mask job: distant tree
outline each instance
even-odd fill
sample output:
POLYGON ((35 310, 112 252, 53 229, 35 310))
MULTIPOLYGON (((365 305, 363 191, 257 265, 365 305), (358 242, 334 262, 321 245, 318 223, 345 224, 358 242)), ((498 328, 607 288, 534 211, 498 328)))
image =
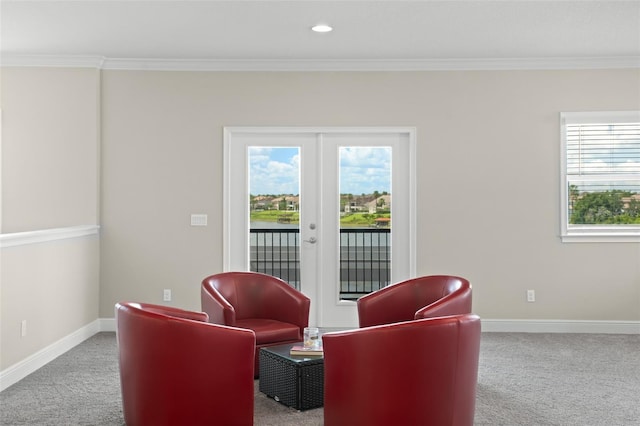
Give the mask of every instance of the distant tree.
POLYGON ((626 214, 628 214, 630 218, 636 219, 640 219, 640 200, 638 200, 634 198, 632 198, 629 203, 629 205, 627 209, 626 210, 626 214))
POLYGON ((571 218, 570 223, 575 224, 600 224, 615 223, 615 218, 624 214, 623 209, 624 204, 621 197, 631 193, 624 191, 615 190, 610 191, 586 193, 575 201, 571 218))
POLYGON ((576 201, 579 197, 580 193, 577 185, 571 185, 570 183, 569 188, 569 194, 570 210, 572 211, 574 207, 574 205, 576 201))

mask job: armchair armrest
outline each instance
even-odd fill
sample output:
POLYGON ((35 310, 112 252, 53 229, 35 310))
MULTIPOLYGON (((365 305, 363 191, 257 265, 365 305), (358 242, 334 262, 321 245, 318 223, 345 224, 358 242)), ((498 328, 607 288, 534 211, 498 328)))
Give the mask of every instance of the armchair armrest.
POLYGON ((357 308, 360 328, 378 325, 387 324, 411 320, 416 311, 409 308, 416 303, 410 298, 412 293, 400 291, 399 293, 393 285, 361 297, 357 301, 357 308))
POLYGON ((438 300, 416 311, 414 319, 431 318, 435 317, 465 314, 470 314, 472 310, 472 292, 471 288, 463 288, 461 289, 449 294, 438 300))
POLYGON ((210 284, 206 283, 201 288, 201 309, 208 314, 209 322, 217 324, 232 326, 236 326, 236 315, 234 307, 210 284))
POLYGON ((156 305, 144 303, 122 302, 122 303, 142 309, 148 312, 155 313, 163 315, 202 322, 208 322, 209 318, 208 314, 205 312, 196 312, 168 306, 156 305))

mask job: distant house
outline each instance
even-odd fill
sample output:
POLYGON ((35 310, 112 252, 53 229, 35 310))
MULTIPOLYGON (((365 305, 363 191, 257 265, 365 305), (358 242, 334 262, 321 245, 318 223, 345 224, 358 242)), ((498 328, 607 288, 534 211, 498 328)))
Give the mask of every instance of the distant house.
POLYGON ((299 196, 286 196, 285 199, 286 206, 286 210, 291 211, 295 211, 299 210, 299 196))
POLYGON ((390 210, 391 206, 391 195, 382 195, 366 203, 367 208, 369 213, 375 213, 381 210, 390 210))
POLYGON ((266 196, 260 195, 255 197, 252 200, 252 209, 256 211, 268 210, 270 206, 271 202, 271 198, 266 196))
POLYGON ((274 198, 271 201, 273 209, 277 210, 298 211, 299 209, 299 196, 284 196, 280 197, 274 198))
POLYGON ((640 203, 640 194, 634 194, 629 197, 622 197, 623 207, 624 211, 630 208, 632 202, 634 201, 638 203, 640 203))
POLYGON ((356 212, 366 210, 366 206, 364 206, 360 204, 356 201, 349 201, 351 202, 345 203, 344 208, 345 213, 356 212))
POLYGON ((284 197, 277 197, 271 199, 272 208, 276 210, 280 210, 280 205, 283 200, 284 202, 284 197))

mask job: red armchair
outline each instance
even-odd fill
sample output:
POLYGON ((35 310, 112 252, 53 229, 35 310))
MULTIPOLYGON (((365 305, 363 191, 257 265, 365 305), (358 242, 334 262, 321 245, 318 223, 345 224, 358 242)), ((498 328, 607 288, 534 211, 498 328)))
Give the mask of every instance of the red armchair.
POLYGON ((254 364, 254 376, 259 377, 259 352, 262 347, 303 341, 303 329, 308 326, 310 299, 279 278, 257 272, 226 272, 209 276, 202 281, 201 296, 202 310, 208 314, 210 322, 254 330, 256 340, 254 364))
POLYGON ((361 425, 373 426, 402 425, 441 426, 472 426, 474 418, 481 327, 479 318, 475 315, 459 315, 411 321, 323 334, 324 360, 324 426, 361 425))
POLYGON ((213 424, 236 425, 252 425, 254 402, 253 359, 255 350, 255 339, 252 331, 210 324, 205 313, 194 312, 158 305, 123 302, 115 305, 116 327, 124 420, 128 426, 145 425, 196 425, 213 424))
POLYGON ((360 327, 366 327, 423 318, 471 313, 472 305, 472 287, 468 280, 460 277, 444 275, 433 275, 420 277, 397 283, 363 296, 357 300, 357 307, 360 327))

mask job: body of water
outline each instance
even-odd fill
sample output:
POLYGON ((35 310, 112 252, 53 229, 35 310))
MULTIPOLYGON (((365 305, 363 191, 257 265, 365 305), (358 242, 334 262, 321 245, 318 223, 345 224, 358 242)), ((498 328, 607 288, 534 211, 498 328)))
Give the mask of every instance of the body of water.
POLYGON ((283 223, 274 222, 258 221, 250 221, 250 229, 299 229, 299 224, 283 223))

